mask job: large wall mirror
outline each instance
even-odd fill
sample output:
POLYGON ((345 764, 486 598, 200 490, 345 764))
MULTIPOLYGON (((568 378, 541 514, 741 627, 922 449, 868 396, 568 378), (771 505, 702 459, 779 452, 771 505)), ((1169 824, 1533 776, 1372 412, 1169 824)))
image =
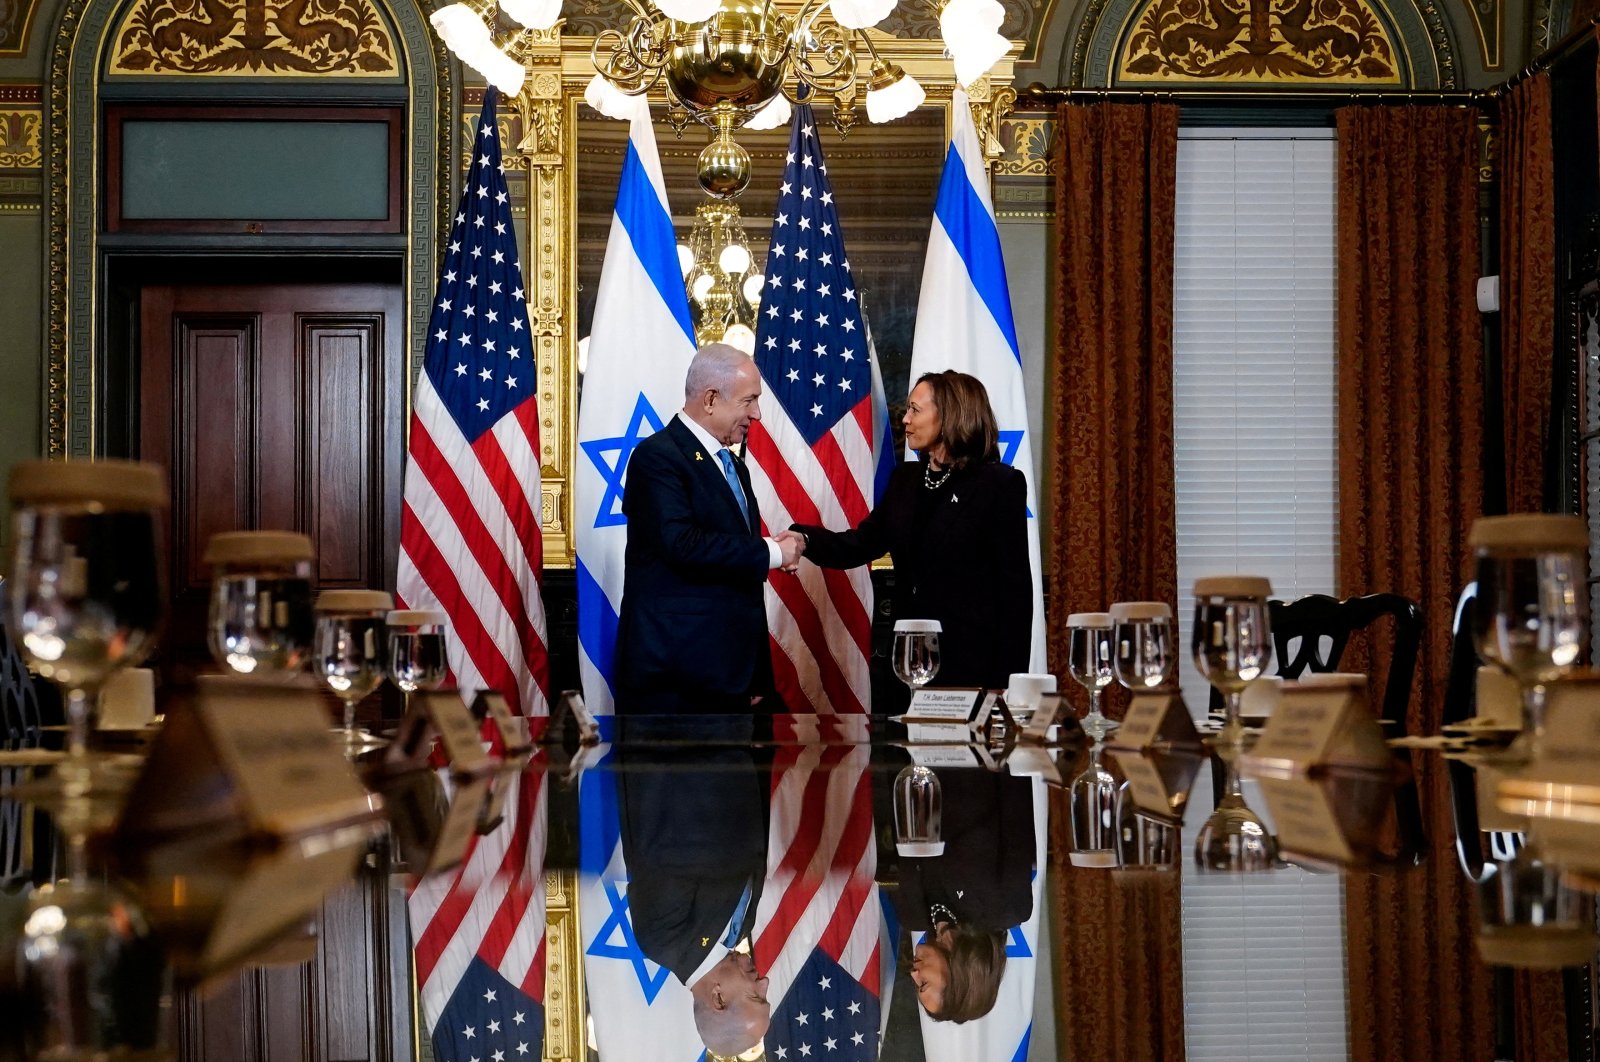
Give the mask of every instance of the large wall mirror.
MULTIPOLYGON (((857 278, 895 423, 904 407, 915 318, 930 223, 946 146, 946 104, 927 104, 893 124, 871 125, 862 120, 844 137, 832 126, 830 109, 818 106, 815 113, 853 275, 857 278)), ((594 305, 628 133, 628 123, 605 119, 581 104, 578 109, 576 189, 577 336, 586 337, 592 329, 594 305)), ((788 127, 763 132, 740 131, 736 140, 752 154, 752 178, 748 189, 735 200, 756 272, 764 268, 789 135, 788 127)), ((689 244, 697 208, 710 201, 696 181, 696 158, 707 141, 707 130, 693 124, 679 136, 656 107, 655 133, 673 220, 680 244, 689 244)))

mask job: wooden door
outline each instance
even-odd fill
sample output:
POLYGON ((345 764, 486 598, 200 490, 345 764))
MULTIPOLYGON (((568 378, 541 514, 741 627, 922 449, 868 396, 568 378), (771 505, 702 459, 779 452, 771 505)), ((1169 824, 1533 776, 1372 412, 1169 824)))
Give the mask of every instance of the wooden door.
POLYGON ((404 369, 400 289, 395 285, 190 285, 147 286, 141 293, 140 447, 143 458, 166 466, 173 489, 165 536, 173 611, 158 659, 166 685, 180 690, 210 664, 203 636, 210 575, 202 557, 211 534, 253 528, 302 531, 313 539, 316 588, 392 587, 398 537, 402 460, 404 369))
MULTIPOLYGON (((140 455, 167 467, 172 493, 165 537, 173 613, 155 661, 168 697, 180 701, 196 673, 214 670, 204 638, 209 574, 202 557, 211 534, 235 529, 286 529, 307 533, 315 549, 316 588, 393 586, 400 506, 405 370, 400 290, 396 285, 188 285, 145 286, 140 293, 140 455)), ((180 997, 174 1017, 180 1056, 185 1062, 222 1059, 264 1062, 407 1059, 413 1051, 404 893, 386 873, 368 872, 326 902, 312 938, 285 944, 287 962, 253 969, 180 997)))

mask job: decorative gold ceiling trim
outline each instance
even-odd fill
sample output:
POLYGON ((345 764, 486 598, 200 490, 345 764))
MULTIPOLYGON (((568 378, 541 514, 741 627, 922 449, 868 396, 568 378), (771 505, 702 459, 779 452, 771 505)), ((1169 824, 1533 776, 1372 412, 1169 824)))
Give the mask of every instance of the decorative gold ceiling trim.
POLYGON ((1401 85, 1398 45, 1386 22, 1367 0, 1148 0, 1133 13, 1115 73, 1116 83, 1401 85))
POLYGON ((108 73, 115 76, 190 75, 261 78, 338 75, 353 78, 398 79, 401 75, 392 29, 369 0, 165 0, 135 0, 124 11, 113 37, 114 43, 108 73))

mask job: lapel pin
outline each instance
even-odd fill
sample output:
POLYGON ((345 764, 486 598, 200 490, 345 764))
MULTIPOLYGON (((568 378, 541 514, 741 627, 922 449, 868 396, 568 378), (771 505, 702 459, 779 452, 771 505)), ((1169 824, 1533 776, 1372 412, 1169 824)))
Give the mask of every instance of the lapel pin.
POLYGON ((696 461, 700 461, 703 460, 703 453, 700 451, 696 451, 694 456, 696 461))

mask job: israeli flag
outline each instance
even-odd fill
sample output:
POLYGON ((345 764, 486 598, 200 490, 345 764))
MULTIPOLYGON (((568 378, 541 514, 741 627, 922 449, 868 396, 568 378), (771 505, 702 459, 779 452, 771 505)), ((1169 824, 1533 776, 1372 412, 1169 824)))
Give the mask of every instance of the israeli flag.
POLYGON ((627 529, 622 507, 626 468, 636 444, 663 426, 682 406, 685 375, 695 350, 694 336, 660 164, 647 104, 641 96, 629 102, 636 104, 597 296, 577 425, 578 455, 574 479, 576 564, 580 670, 586 706, 599 715, 613 712, 613 652, 624 585, 624 558, 627 529))
POLYGON ((910 370, 913 383, 923 373, 955 369, 977 377, 985 385, 998 422, 1002 459, 1026 474, 1029 517, 1029 554, 1034 590, 1031 672, 1045 671, 1045 633, 1038 526, 1037 484, 1026 410, 1022 361, 988 181, 966 94, 958 88, 953 97, 953 130, 936 201, 922 283, 910 370))

